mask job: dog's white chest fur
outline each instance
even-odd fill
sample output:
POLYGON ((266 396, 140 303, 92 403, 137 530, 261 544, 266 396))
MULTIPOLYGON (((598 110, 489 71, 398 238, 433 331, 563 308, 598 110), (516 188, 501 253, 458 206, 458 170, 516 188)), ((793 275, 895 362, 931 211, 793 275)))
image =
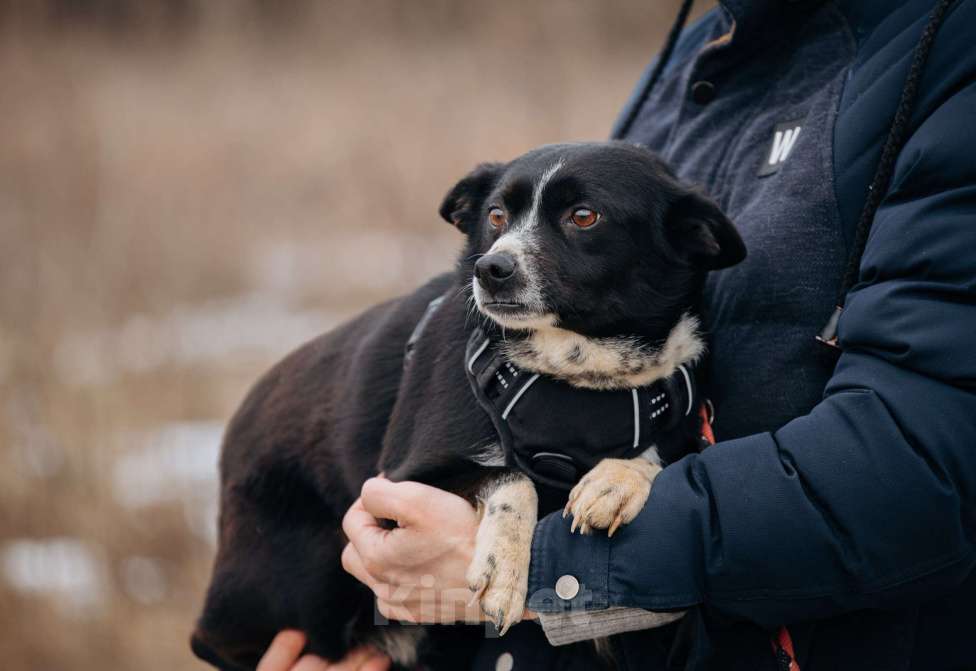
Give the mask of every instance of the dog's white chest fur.
POLYGON ((556 327, 536 329, 527 338, 507 341, 503 344, 503 353, 508 360, 521 368, 563 380, 576 387, 605 390, 641 387, 673 374, 679 365, 693 363, 704 354, 705 346, 699 331, 698 319, 690 315, 684 315, 675 326, 661 348, 648 348, 633 338, 593 338, 556 327))

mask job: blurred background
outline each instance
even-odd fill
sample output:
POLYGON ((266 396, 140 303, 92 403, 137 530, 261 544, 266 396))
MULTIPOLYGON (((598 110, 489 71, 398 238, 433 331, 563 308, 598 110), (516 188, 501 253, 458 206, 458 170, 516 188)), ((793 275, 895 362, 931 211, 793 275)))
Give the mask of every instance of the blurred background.
POLYGON ((215 538, 216 462, 223 425, 255 377, 290 349, 379 300, 408 290, 452 264, 460 236, 435 215, 442 194, 480 161, 509 159, 543 142, 605 138, 618 109, 670 26, 677 0, 420 1, 176 0, 0 0, 0 668, 7 670, 200 670, 186 643, 206 586, 215 538))

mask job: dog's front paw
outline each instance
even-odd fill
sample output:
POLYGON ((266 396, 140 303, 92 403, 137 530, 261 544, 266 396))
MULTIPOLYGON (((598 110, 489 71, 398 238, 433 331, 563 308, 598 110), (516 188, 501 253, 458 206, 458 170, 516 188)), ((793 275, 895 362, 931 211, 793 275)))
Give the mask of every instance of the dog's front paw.
POLYGON ((526 600, 530 542, 514 543, 507 539, 501 538, 496 543, 482 547, 480 542, 473 561, 467 571, 468 584, 473 593, 472 601, 478 600, 482 612, 495 626, 502 635, 514 624, 521 620, 524 610, 526 600))
POLYGON ((500 634, 504 634, 511 625, 521 620, 525 606, 533 531, 536 523, 537 496, 531 481, 523 475, 517 473, 489 483, 480 497, 482 517, 477 534, 474 557, 468 569, 466 578, 473 595, 472 602, 478 601, 485 616, 494 623, 500 634))
POLYGON ((586 534, 593 528, 607 529, 610 536, 623 524, 631 522, 641 510, 649 494, 653 480, 660 471, 660 467, 645 460, 638 459, 605 459, 586 474, 570 493, 563 515, 573 514, 572 532, 579 528, 581 533, 586 534))

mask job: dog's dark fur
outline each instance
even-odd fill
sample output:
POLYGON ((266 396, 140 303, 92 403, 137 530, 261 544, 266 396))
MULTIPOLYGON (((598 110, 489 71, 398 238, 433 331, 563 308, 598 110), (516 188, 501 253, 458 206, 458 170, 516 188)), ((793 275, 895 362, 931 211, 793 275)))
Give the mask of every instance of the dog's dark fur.
POLYGON ((706 271, 736 263, 745 251, 732 225, 710 201, 677 182, 663 162, 644 149, 620 143, 545 146, 507 164, 482 164, 450 190, 439 213, 466 234, 467 244, 454 273, 437 277, 413 293, 374 307, 353 321, 301 347, 269 371, 250 392, 228 427, 220 465, 222 483, 219 544, 210 591, 192 643, 195 654, 225 669, 252 669, 277 631, 292 627, 308 632, 308 651, 337 660, 353 645, 366 641, 389 647, 375 625, 371 592, 342 570, 339 558, 345 541, 339 523, 367 478, 382 471, 393 480, 418 480, 462 494, 474 502, 505 469, 483 466, 485 448, 496 440, 492 424, 472 396, 463 370, 464 344, 477 322, 490 329, 506 326, 506 337, 521 366, 561 376, 540 358, 553 339, 578 334, 600 354, 604 342, 626 350, 626 369, 585 370, 584 352, 574 345, 567 355, 575 366, 564 377, 573 384, 603 388, 629 384, 636 368, 651 365, 682 318, 695 314, 706 271), (500 249, 519 261, 515 274, 500 286, 473 281, 477 260, 500 249), (445 295, 404 367, 404 346, 430 300, 445 295), (583 229, 573 224, 571 214, 582 207, 600 215, 596 225, 583 229), (489 212, 498 206, 509 221, 500 231, 490 224, 489 212), (548 341, 533 344, 533 332, 550 328, 548 341))

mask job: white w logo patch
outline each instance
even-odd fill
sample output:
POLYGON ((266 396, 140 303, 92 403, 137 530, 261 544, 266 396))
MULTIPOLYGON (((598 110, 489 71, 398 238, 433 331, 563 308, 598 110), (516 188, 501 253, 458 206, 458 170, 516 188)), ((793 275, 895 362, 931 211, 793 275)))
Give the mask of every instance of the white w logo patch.
POLYGON ((802 130, 802 126, 797 122, 788 122, 776 126, 773 137, 764 161, 757 175, 762 176, 771 174, 777 171, 782 163, 784 163, 790 154, 802 130))

